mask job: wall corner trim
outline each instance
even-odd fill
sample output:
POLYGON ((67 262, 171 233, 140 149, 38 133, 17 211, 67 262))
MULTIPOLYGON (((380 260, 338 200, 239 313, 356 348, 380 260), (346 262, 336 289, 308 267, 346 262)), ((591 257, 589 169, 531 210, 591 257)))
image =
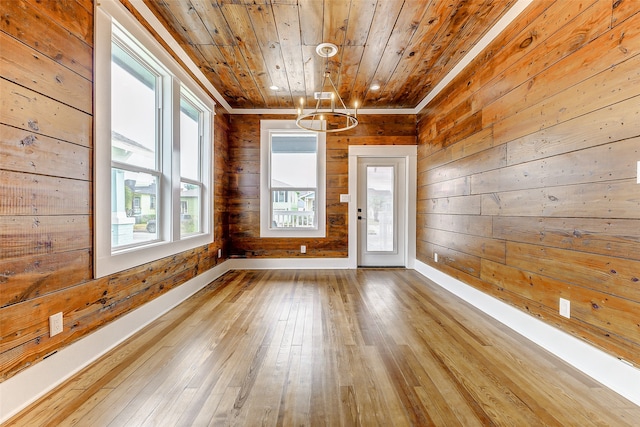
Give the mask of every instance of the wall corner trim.
POLYGON ((476 289, 416 259, 415 264, 415 270, 439 286, 459 297, 528 339, 560 358, 574 367, 637 405, 640 405, 640 370, 627 364, 615 357, 553 326, 533 317, 514 307, 476 289))
POLYGON ((22 371, 0 384, 0 425, 12 417, 121 343, 159 317, 178 305, 214 280, 231 270, 229 261, 225 261, 129 313, 119 318, 66 347, 44 360, 22 371))

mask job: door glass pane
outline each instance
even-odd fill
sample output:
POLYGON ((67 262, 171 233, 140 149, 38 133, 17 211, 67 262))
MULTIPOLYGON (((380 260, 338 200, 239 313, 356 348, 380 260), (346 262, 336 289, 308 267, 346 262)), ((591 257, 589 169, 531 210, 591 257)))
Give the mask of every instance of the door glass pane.
POLYGON ((367 166, 367 211, 366 216, 367 226, 366 249, 369 252, 385 252, 394 251, 394 179, 395 175, 393 166, 367 166))

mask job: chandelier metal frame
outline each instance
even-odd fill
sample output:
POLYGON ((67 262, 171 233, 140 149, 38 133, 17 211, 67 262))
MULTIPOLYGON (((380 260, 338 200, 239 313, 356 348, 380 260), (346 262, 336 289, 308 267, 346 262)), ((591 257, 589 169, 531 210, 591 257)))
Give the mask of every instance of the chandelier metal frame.
POLYGON ((316 53, 325 59, 325 70, 320 90, 320 94, 330 92, 332 97, 327 101, 331 104, 323 110, 322 105, 323 97, 318 95, 315 109, 310 112, 304 113, 304 98, 300 98, 300 104, 296 121, 296 125, 303 129, 312 131, 329 133, 350 130, 358 125, 357 112, 357 100, 352 114, 342 100, 334 83, 331 78, 328 68, 328 59, 336 54, 338 50, 337 45, 330 43, 322 43, 316 47, 316 53), (344 120, 344 125, 331 128, 327 126, 322 126, 322 122, 331 117, 336 118, 335 122, 340 123, 344 120), (336 110, 336 106, 341 107, 344 112, 336 110), (329 87, 329 91, 324 90, 329 87), (329 84, 327 87, 327 80, 329 84))

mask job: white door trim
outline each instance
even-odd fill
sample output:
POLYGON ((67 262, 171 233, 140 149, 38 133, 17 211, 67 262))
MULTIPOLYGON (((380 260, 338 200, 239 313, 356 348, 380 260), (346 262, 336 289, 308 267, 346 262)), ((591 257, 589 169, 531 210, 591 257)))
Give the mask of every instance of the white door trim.
POLYGON ((402 157, 406 159, 406 181, 405 208, 405 246, 406 268, 415 268, 416 248, 416 207, 417 185, 417 145, 379 145, 375 146, 349 145, 349 165, 348 180, 349 184, 348 231, 348 262, 349 268, 357 268, 357 250, 358 246, 357 235, 357 208, 358 184, 357 180, 358 170, 358 157, 402 157))

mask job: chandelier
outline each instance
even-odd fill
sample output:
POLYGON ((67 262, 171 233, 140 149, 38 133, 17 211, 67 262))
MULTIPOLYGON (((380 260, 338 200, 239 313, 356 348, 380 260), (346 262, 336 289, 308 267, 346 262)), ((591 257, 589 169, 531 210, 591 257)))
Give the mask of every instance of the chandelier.
POLYGON ((337 45, 330 43, 322 43, 316 47, 316 53, 325 59, 325 70, 320 91, 314 93, 314 98, 317 99, 315 109, 309 112, 304 112, 304 105, 305 101, 304 97, 300 98, 296 123, 298 127, 308 130, 320 132, 337 132, 351 129, 358 125, 357 112, 358 105, 357 100, 354 105, 353 113, 348 110, 338 92, 328 70, 328 59, 336 54, 338 50, 337 45), (328 123, 328 119, 332 119, 330 123, 336 125, 329 128, 328 123), (322 125, 324 120, 327 120, 327 127, 322 125), (341 110, 336 110, 336 107, 341 110))

